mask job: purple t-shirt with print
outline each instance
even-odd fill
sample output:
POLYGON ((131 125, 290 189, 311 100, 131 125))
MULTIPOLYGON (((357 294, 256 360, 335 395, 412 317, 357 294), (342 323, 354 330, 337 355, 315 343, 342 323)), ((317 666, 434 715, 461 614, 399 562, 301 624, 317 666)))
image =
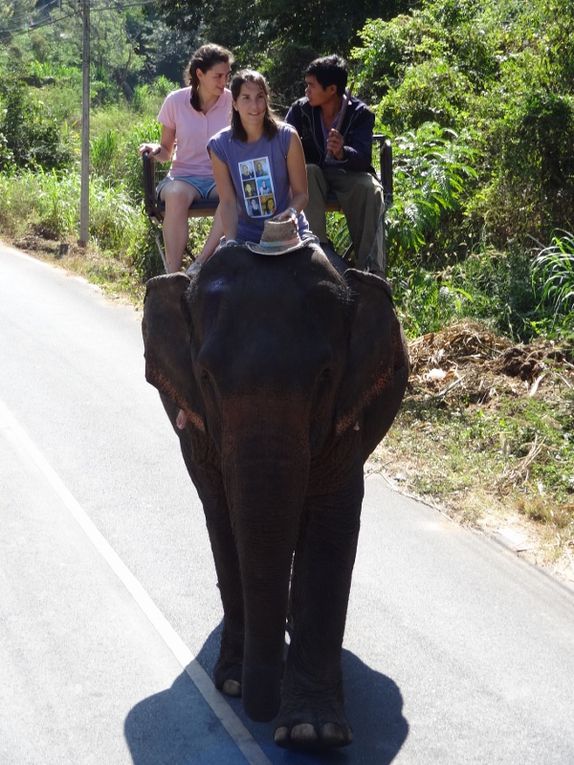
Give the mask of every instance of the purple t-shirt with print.
MULTIPOLYGON (((228 167, 237 197, 238 222, 237 239, 241 241, 254 241, 259 243, 265 220, 285 210, 290 206, 291 196, 286 158, 292 134, 297 131, 289 125, 280 122, 277 134, 272 138, 263 135, 257 142, 248 143, 233 137, 231 128, 223 129, 209 141, 208 148, 228 167)), ((309 231, 308 222, 301 212, 298 217, 298 228, 301 236, 309 231)))

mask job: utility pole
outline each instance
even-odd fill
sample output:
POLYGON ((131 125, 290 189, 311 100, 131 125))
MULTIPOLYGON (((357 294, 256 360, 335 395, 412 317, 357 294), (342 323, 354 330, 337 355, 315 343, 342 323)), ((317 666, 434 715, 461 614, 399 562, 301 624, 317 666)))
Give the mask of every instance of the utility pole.
POLYGON ((90 0, 81 0, 82 17, 83 21, 82 80, 83 84, 82 97, 82 129, 81 152, 81 185, 80 208, 80 231, 79 246, 86 247, 89 236, 89 171, 90 159, 89 150, 90 126, 90 0))

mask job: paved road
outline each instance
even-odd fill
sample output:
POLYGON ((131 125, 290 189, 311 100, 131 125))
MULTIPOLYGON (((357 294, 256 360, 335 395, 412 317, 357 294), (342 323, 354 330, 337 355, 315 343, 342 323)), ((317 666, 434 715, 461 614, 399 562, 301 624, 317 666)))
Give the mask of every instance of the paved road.
POLYGON ((392 492, 378 476, 369 478, 350 606, 344 658, 348 711, 357 738, 352 747, 327 759, 286 753, 271 745, 272 726, 247 722, 238 703, 229 704, 213 691, 209 680, 221 614, 203 516, 155 391, 144 382, 139 317, 131 308, 112 302, 80 280, 9 249, 0 250, 0 764, 119 764, 315 763, 325 761, 352 765, 493 763, 545 765, 573 763, 574 594, 480 535, 456 526, 432 510, 392 492))

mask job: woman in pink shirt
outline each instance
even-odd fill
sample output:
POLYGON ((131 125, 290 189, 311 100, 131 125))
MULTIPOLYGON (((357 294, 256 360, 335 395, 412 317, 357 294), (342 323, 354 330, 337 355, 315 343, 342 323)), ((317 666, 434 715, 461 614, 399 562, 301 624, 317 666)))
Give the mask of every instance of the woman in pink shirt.
MULTIPOLYGON (((234 58, 230 52, 218 45, 207 44, 202 46, 193 54, 185 73, 187 87, 168 93, 157 118, 162 125, 160 143, 143 143, 139 149, 140 153, 147 151, 159 162, 171 161, 170 171, 157 187, 158 196, 165 201, 165 214, 163 228, 166 261, 168 273, 180 270, 188 238, 188 208, 197 199, 217 198, 210 159, 206 149, 209 139, 230 123, 232 97, 226 86, 234 58)), ((211 231, 197 260, 202 261, 210 256, 218 244, 223 232, 218 210, 211 231)))

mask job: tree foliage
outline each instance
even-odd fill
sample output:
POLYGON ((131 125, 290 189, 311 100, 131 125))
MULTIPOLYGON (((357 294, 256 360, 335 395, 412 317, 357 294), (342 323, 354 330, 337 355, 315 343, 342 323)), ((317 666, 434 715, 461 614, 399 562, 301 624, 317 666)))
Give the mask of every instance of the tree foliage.
MULTIPOLYGON (((574 57, 569 39, 574 35, 574 3, 555 0, 504 0, 486 3, 475 0, 423 0, 413 11, 388 20, 379 18, 368 21, 360 33, 361 45, 355 46, 351 57, 357 69, 360 91, 374 104, 382 129, 392 136, 404 134, 430 121, 464 136, 474 156, 477 182, 468 182, 461 197, 460 238, 466 242, 472 230, 474 243, 488 241, 502 247, 510 240, 548 239, 555 227, 574 228, 574 160, 571 149, 574 144, 574 57)), ((425 244, 440 238, 439 229, 425 244)))
POLYGON ((65 167, 71 161, 71 148, 62 131, 60 122, 46 113, 43 102, 32 97, 23 80, 22 74, 15 67, 5 72, 0 81, 0 171, 9 171, 17 167, 44 168, 48 169, 65 167))
POLYGON ((301 90, 294 92, 293 79, 301 84, 303 67, 316 56, 331 53, 346 55, 359 39, 357 34, 368 18, 378 17, 388 19, 415 4, 413 0, 356 0, 351 3, 342 3, 338 0, 293 0, 289 3, 279 0, 212 0, 199 4, 190 4, 181 0, 160 0, 166 24, 187 31, 198 42, 213 41, 233 49, 240 66, 256 66, 268 75, 273 89, 282 104, 288 104, 293 98, 301 95, 301 90))

